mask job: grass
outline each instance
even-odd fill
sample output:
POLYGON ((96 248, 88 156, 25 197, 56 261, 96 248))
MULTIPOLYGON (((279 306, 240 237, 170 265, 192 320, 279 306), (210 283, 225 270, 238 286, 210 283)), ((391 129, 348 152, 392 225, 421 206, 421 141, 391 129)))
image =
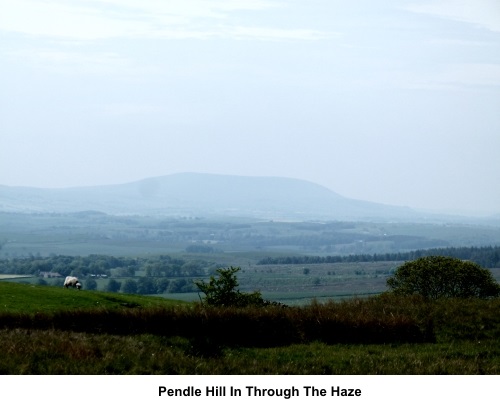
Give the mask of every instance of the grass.
POLYGON ((303 307, 254 309, 209 309, 159 298, 63 289, 59 287, 37 286, 0 282, 0 373, 7 374, 332 374, 500 374, 500 300, 450 300, 428 301, 417 298, 402 298, 385 294, 375 297, 323 303, 313 302, 303 307))
POLYGON ((161 375, 178 374, 188 375, 201 374, 237 374, 258 375, 273 374, 316 375, 345 374, 354 375, 383 374, 387 375, 444 374, 500 374, 500 344, 493 342, 457 342, 444 344, 358 345, 329 345, 317 342, 273 348, 225 348, 213 356, 199 355, 189 340, 184 338, 169 338, 153 335, 123 336, 80 333, 66 331, 13 329, 15 330, 0 330, 0 342, 4 356, 0 356, 0 374, 82 374, 89 375, 120 374, 157 374, 161 375))
POLYGON ((145 308, 154 307, 168 307, 174 305, 186 305, 184 301, 170 300, 154 297, 114 293, 109 293, 93 291, 77 290, 70 288, 66 289, 62 287, 30 285, 7 282, 0 282, 0 313, 20 313, 24 314, 43 313, 49 313, 64 310, 78 310, 111 309, 127 307, 141 307, 145 308))

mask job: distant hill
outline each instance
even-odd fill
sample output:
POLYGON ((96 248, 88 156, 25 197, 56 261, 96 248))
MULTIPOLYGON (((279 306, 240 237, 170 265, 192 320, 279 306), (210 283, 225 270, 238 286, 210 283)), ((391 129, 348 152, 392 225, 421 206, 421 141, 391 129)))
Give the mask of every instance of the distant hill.
POLYGON ((418 218, 419 214, 409 208, 386 205, 346 198, 325 187, 308 181, 277 177, 256 177, 185 173, 180 173, 123 184, 105 186, 52 189, 0 186, 0 210, 14 212, 57 212, 100 211, 108 214, 131 215, 232 216, 284 220, 324 219, 337 220, 410 220, 418 218))

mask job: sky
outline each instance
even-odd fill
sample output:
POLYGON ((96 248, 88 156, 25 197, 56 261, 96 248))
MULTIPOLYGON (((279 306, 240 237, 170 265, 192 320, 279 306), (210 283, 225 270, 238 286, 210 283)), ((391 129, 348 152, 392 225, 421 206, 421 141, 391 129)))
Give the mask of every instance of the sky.
POLYGON ((0 0, 0 184, 10 186, 61 187, 115 184, 182 172, 291 177, 316 182, 346 197, 413 208, 482 215, 500 212, 500 1, 490 0, 235 0, 0 0))

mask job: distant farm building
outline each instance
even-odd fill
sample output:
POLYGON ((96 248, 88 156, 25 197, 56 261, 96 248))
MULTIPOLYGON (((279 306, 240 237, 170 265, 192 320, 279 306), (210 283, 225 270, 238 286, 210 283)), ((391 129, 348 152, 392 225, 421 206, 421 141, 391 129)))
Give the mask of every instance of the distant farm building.
POLYGON ((40 277, 45 278, 58 278, 63 277, 60 273, 56 272, 40 272, 39 275, 40 277))

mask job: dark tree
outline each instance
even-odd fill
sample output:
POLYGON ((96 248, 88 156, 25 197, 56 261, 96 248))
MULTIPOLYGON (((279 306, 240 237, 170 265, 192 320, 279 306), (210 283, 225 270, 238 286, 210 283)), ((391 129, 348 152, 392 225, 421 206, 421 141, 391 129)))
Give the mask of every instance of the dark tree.
POLYGON ((419 294, 424 297, 433 299, 446 297, 469 298, 485 298, 496 297, 500 295, 500 286, 494 279, 490 271, 481 267, 475 263, 449 257, 439 256, 430 256, 407 262, 398 268, 393 276, 387 280, 387 284, 393 293, 403 295, 419 294))
POLYGON ((122 292, 130 294, 136 294, 138 289, 138 286, 136 281, 131 279, 128 279, 124 281, 122 285, 122 292))
POLYGON ((121 284, 121 283, 113 279, 110 279, 106 287, 106 291, 109 292, 117 292, 120 290, 121 284))
POLYGON ((219 277, 211 276, 209 282, 199 281, 195 282, 196 286, 205 294, 204 304, 212 306, 233 306, 237 307, 254 306, 262 306, 267 302, 262 299, 260 292, 246 293, 240 292, 237 288, 239 284, 237 280, 236 273, 241 269, 238 267, 231 267, 226 269, 221 268, 216 270, 219 277))
POLYGON ((137 293, 146 295, 149 294, 156 294, 156 287, 155 282, 152 278, 148 277, 140 277, 137 282, 137 293))
POLYGON ((37 285, 41 285, 43 286, 48 285, 47 281, 42 278, 38 278, 37 283, 37 285))
POLYGON ((89 279, 85 281, 85 289, 91 291, 98 289, 97 288, 97 283, 96 281, 92 279, 89 279))

